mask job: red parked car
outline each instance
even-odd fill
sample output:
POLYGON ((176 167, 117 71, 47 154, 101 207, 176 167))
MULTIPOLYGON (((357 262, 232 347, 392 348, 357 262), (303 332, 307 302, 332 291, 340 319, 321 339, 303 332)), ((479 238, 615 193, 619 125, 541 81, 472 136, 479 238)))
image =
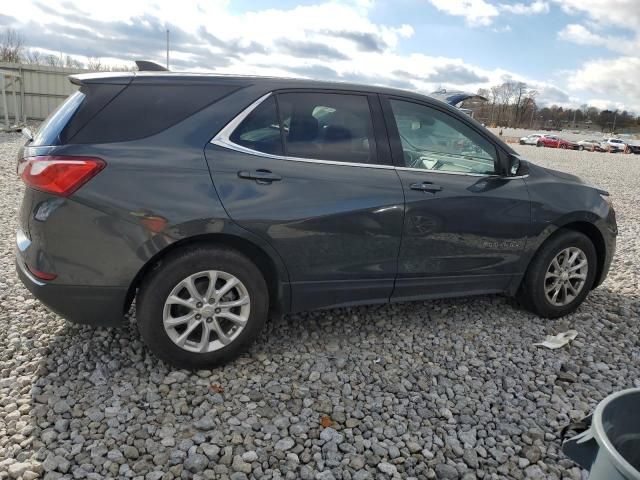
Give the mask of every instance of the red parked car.
POLYGON ((538 147, 562 148, 563 149, 578 149, 578 144, 561 138, 556 135, 543 135, 538 139, 537 144, 538 147))

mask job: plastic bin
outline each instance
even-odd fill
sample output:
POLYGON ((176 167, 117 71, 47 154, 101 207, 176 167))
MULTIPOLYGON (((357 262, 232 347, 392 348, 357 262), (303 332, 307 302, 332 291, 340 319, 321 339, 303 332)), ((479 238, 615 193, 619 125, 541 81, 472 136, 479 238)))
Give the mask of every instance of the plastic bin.
POLYGON ((598 404, 593 414, 576 424, 569 425, 563 432, 563 437, 567 430, 581 431, 580 433, 563 442, 562 450, 566 455, 577 463, 583 468, 589 470, 589 480, 640 480, 640 388, 634 388, 615 393, 607 397, 598 404))

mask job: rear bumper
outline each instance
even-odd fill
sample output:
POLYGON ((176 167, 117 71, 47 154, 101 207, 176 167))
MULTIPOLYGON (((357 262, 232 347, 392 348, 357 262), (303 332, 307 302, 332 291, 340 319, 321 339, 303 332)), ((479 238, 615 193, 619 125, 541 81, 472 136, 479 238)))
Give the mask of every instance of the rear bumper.
POLYGON ((16 259, 16 265, 18 276, 27 289, 40 301, 51 310, 68 320, 75 323, 96 326, 117 326, 122 324, 123 318, 123 307, 127 293, 127 288, 86 286, 60 285, 44 282, 37 279, 29 273, 18 252, 16 259))

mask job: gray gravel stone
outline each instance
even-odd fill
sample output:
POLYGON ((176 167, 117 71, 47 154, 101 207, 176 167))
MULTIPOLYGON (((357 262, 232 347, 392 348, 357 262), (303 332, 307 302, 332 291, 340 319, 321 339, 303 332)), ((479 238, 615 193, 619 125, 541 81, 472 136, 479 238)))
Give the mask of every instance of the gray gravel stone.
POLYGON ((640 297, 640 164, 634 156, 515 147, 535 163, 580 175, 611 192, 619 220, 618 250, 606 282, 590 294, 581 309, 565 318, 551 321, 535 317, 499 296, 418 302, 301 313, 268 322, 263 335, 249 353, 221 369, 192 372, 170 369, 149 354, 139 338, 133 308, 120 329, 98 329, 68 324, 34 300, 15 275, 14 256, 17 213, 23 188, 15 175, 15 156, 22 139, 16 135, 0 134, 0 419, 0 477, 59 479, 134 478, 138 480, 174 480, 183 478, 376 479, 394 475, 398 478, 487 480, 497 478, 580 479, 580 470, 561 454, 559 432, 563 426, 588 414, 608 392, 640 386, 640 297), (553 351, 532 347, 532 343, 573 327, 580 335, 567 347, 553 351))

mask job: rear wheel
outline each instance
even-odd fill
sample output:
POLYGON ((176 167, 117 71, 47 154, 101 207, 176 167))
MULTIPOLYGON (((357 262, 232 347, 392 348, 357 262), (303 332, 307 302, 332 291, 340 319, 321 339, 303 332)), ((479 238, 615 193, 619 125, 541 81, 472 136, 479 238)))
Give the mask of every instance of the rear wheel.
POLYGON ((560 230, 550 239, 542 245, 529 266, 517 298, 524 307, 542 317, 549 318, 556 318, 571 313, 583 302, 593 285, 596 273, 597 257, 595 249, 591 241, 582 233, 570 230, 560 230))
POLYGON ((568 148, 567 147, 567 145, 565 144, 561 144, 559 147, 559 148, 564 149, 568 148))
POLYGON ((542 147, 543 145, 543 143, 541 142, 537 142, 536 145, 538 147, 542 147))
POLYGON ((268 292, 265 280, 257 267, 245 256, 234 250, 223 248, 196 247, 182 251, 164 260, 143 282, 137 298, 137 320, 141 335, 154 354, 168 363, 178 367, 194 369, 213 367, 230 361, 248 349, 264 325, 268 310, 268 292))

